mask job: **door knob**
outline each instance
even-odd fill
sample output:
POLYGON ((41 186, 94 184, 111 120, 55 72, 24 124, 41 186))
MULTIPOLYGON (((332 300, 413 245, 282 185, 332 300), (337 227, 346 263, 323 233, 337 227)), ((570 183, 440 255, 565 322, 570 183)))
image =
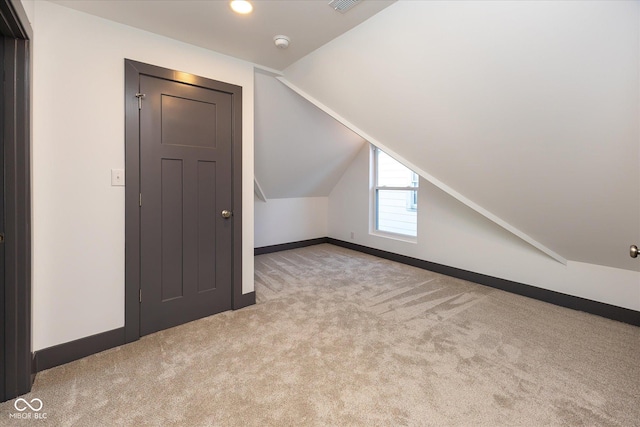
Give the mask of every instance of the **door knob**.
POLYGON ((639 254, 639 250, 637 246, 635 245, 631 245, 630 250, 630 256, 633 258, 637 258, 639 254))
POLYGON ((221 212, 221 216, 226 219, 230 218, 232 216, 232 212, 228 210, 224 210, 221 212))

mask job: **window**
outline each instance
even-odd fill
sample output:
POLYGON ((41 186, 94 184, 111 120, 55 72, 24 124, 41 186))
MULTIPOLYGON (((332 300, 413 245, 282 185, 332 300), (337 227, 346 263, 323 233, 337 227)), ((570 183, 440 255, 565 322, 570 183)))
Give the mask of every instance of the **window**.
POLYGON ((376 147, 373 147, 374 183, 374 208, 375 230, 383 232, 415 237, 417 236, 417 209, 418 205, 417 194, 419 179, 418 175, 376 147))

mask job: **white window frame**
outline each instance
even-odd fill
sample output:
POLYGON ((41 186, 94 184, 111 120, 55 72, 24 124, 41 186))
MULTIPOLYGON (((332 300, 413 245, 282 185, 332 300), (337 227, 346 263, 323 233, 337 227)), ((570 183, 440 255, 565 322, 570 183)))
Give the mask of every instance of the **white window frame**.
POLYGON ((416 185, 408 188, 416 189, 415 190, 411 190, 413 194, 407 201, 407 210, 413 211, 417 212, 418 202, 419 175, 412 171, 412 183, 415 183, 416 185))
MULTIPOLYGON (((378 186, 378 152, 385 152, 372 144, 371 146, 371 211, 370 234, 374 235, 412 243, 417 243, 418 229, 418 224, 416 224, 416 236, 381 230, 378 227, 378 190, 385 190, 410 191, 415 193, 415 205, 412 200, 407 200, 407 210, 415 211, 417 213, 418 208, 417 201, 419 186, 396 187, 382 186, 378 186)), ((414 175, 412 181, 418 183, 420 178, 413 170, 414 175)))

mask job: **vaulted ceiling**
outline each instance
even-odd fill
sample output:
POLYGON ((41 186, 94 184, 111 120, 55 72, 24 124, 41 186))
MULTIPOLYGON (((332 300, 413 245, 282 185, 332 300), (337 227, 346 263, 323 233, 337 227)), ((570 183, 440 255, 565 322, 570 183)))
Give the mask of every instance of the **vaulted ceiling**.
POLYGON ((640 140, 639 136, 640 66, 640 2, 579 1, 571 2, 454 2, 431 2, 401 1, 285 69, 285 78, 394 151, 468 199, 569 260, 639 271, 640 263, 629 257, 629 245, 640 241, 640 140))
MULTIPOLYGON (((640 241, 640 2, 634 1, 473 1, 365 1, 343 16, 329 8, 326 1, 255 1, 256 10, 248 20, 231 14, 225 1, 78 1, 58 0, 57 3, 283 71, 286 79, 386 146, 481 208, 567 259, 638 271, 640 264, 628 256, 629 245, 640 241), (293 39, 288 51, 274 48, 272 35, 285 33, 293 39)), ((256 145, 263 135, 281 152, 293 148, 301 133, 277 134, 276 117, 258 109, 269 103, 264 94, 271 91, 305 120, 324 120, 315 111, 271 80, 256 77, 256 145)), ((279 182, 291 180, 282 173, 277 177, 260 170, 264 148, 256 147, 258 177, 276 197, 295 197, 305 192, 292 187, 282 192, 279 182)), ((315 186, 315 194, 325 193, 330 180, 315 186)))

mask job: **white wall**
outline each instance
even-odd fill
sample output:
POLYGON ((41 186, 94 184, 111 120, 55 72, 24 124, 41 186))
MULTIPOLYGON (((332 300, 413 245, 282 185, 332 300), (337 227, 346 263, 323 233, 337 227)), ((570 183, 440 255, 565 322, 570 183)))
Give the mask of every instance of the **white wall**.
POLYGON ((327 236, 328 197, 309 197, 305 198, 269 199, 266 203, 256 198, 255 203, 255 247, 260 247, 325 237, 327 236))
POLYGON ((293 64, 283 72, 287 80, 363 131, 384 146, 432 176, 493 217, 566 259, 640 271, 640 262, 629 257, 629 245, 640 240, 640 139, 639 135, 640 42, 640 1, 522 1, 398 1, 358 26, 293 64))
POLYGON ((271 76, 260 72, 255 73, 255 174, 266 197, 275 198, 327 197, 330 192, 362 146, 366 141, 329 116, 271 76))
POLYGON ((369 233, 370 204, 369 161, 369 147, 364 147, 331 193, 329 199, 328 224, 330 237, 454 267, 497 277, 635 310, 640 310, 640 273, 632 271, 570 261, 565 267, 451 197, 421 178, 418 199, 418 243, 413 243, 376 236, 369 233), (351 239, 351 232, 355 232, 355 239, 351 239))
POLYGON ((35 14, 35 0, 21 0, 21 1, 30 24, 33 26, 33 18, 35 14))
POLYGON ((71 10, 45 1, 37 1, 30 17, 34 28, 33 166, 33 351, 124 326, 124 187, 110 187, 110 168, 124 168, 124 59, 128 58, 243 86, 243 293, 253 291, 253 113, 253 65, 246 62, 71 10))

